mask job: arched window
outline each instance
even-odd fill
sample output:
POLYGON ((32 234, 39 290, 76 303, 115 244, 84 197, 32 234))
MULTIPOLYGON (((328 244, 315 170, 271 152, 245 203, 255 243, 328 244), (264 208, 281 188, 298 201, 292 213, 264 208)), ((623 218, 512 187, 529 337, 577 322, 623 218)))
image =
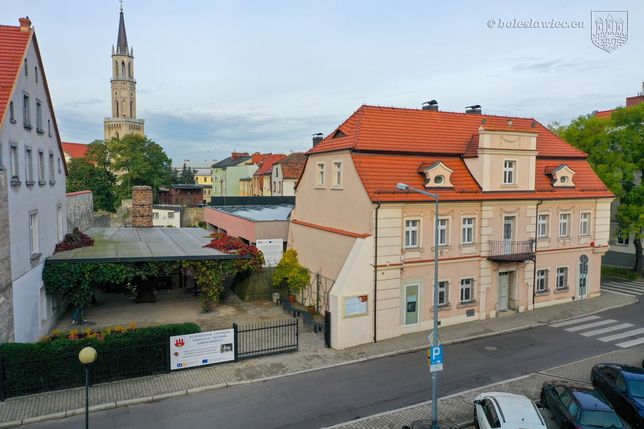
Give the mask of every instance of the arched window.
POLYGON ((119 62, 115 61, 114 66, 114 77, 118 77, 118 63, 119 62))
POLYGON ((115 101, 116 114, 115 117, 118 117, 119 115, 119 105, 118 101, 115 101))
POLYGON ((589 258, 585 255, 581 255, 579 262, 579 296, 582 297, 587 295, 587 280, 589 264, 589 258))
POLYGON ((126 77, 126 72, 124 60, 121 65, 121 75, 122 77, 126 77))
POLYGON ((126 107, 125 102, 124 100, 122 103, 122 114, 124 118, 126 116, 126 112, 125 107, 126 107))
POLYGON ((132 63, 128 62, 128 75, 131 79, 132 77, 132 75, 131 64, 132 63))
POLYGON ((130 110, 130 117, 134 117, 133 112, 133 102, 131 99, 129 104, 130 110))

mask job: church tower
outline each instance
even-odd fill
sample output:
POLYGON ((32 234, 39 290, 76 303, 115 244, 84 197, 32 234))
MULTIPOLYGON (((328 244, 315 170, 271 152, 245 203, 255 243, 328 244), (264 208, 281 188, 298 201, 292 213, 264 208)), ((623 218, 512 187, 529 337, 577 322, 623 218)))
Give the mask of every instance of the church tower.
POLYGON ((112 115, 104 120, 104 137, 106 141, 115 137, 120 138, 128 134, 144 135, 144 120, 136 118, 136 81, 134 77, 134 63, 133 48, 128 47, 123 10, 121 5, 117 42, 116 48, 112 47, 111 63, 112 71, 111 85, 112 115))

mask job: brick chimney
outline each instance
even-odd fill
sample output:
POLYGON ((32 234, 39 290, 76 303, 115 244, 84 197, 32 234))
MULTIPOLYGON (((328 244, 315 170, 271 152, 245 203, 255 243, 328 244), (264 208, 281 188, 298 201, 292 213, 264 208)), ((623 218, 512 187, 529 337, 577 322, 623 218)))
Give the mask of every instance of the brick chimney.
POLYGON ((22 32, 26 32, 30 30, 32 24, 28 16, 24 18, 19 18, 20 28, 20 29, 22 32))
POLYGON ((250 155, 246 152, 232 152, 231 154, 231 158, 234 160, 236 160, 242 157, 246 157, 250 155))
POLYGON ((644 103, 644 81, 642 84, 642 92, 641 92, 637 94, 639 95, 626 98, 626 107, 633 107, 639 105, 640 103, 644 103))
POLYGON ((134 186, 132 192, 132 227, 139 228, 148 228, 153 226, 153 212, 152 208, 153 198, 152 188, 149 186, 134 186))

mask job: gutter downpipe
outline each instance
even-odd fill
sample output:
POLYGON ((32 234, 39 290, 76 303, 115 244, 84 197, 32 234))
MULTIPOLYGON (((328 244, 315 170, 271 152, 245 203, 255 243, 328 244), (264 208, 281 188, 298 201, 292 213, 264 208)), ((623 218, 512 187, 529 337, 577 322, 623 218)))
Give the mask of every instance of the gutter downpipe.
POLYGON ((373 342, 376 343, 377 341, 377 269, 378 247, 378 213, 381 206, 381 202, 377 202, 375 213, 375 222, 374 245, 374 291, 373 310, 374 314, 373 319, 373 342))
POLYGON ((537 259, 538 235, 538 227, 539 207, 543 202, 543 200, 538 200, 540 201, 536 204, 535 223, 535 229, 534 246, 533 269, 533 286, 532 301, 533 311, 535 308, 536 284, 537 259))

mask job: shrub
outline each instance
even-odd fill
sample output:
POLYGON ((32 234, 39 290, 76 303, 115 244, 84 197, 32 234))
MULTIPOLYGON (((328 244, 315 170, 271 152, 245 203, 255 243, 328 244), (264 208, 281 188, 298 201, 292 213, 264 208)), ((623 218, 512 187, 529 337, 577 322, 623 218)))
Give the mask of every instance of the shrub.
POLYGON ((276 267, 273 276, 273 285, 278 288, 283 286, 285 284, 291 293, 298 292, 308 285, 309 281, 309 273, 307 269, 300 264, 297 257, 297 253, 295 249, 287 249, 282 258, 276 267))
POLYGON ((66 234, 62 241, 56 245, 54 253, 71 250, 73 249, 90 246, 93 246, 94 240, 90 237, 79 230, 76 226, 71 233, 66 234))
MULTIPOLYGON (((200 327, 193 323, 182 323, 135 329, 102 337, 95 332, 75 340, 60 336, 56 339, 34 343, 8 343, 0 344, 0 356, 3 360, 4 372, 4 386, 7 396, 13 396, 84 385, 84 371, 78 359, 78 353, 84 346, 93 346, 97 351, 98 357, 91 369, 93 382, 97 383, 167 372, 169 368, 169 337, 200 332, 200 327)), ((78 338, 81 334, 76 330, 75 334, 78 338)))

